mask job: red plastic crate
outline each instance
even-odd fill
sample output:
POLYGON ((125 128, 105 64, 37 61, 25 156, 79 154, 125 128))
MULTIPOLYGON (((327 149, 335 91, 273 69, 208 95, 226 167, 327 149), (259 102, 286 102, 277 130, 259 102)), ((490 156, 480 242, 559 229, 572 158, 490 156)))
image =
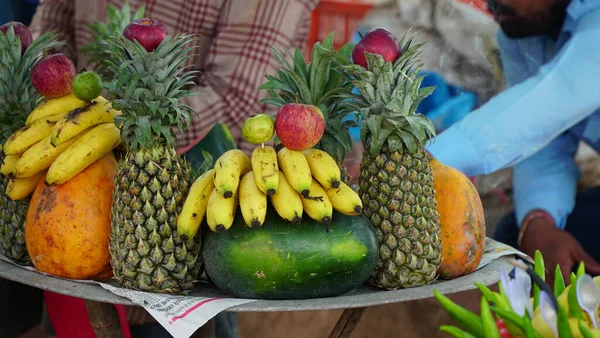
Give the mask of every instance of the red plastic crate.
POLYGON ((357 28, 360 22, 373 6, 369 1, 362 0, 321 0, 315 9, 312 13, 311 26, 309 32, 305 53, 307 57, 314 44, 318 41, 323 41, 330 32, 335 31, 334 47, 337 49, 352 39, 352 34, 357 28))
MULTIPOLYGON (((335 31, 335 38, 334 45, 336 50, 352 39, 352 35, 364 17, 373 6, 372 1, 366 0, 321 0, 313 12, 312 11, 311 25, 308 36, 305 52, 307 58, 312 47, 317 41, 323 41, 330 32, 335 31)), ((484 12, 489 14, 485 0, 454 0, 468 4, 484 12)))

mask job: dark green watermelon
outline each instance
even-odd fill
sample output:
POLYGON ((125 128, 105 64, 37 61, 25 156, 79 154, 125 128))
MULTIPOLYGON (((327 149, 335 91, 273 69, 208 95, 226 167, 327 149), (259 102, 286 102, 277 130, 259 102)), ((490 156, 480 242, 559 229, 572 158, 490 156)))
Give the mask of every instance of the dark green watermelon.
POLYGON ((375 267, 378 260, 378 243, 373 225, 365 216, 348 216, 334 212, 330 226, 330 231, 326 232, 325 226, 305 216, 302 224, 293 224, 282 219, 271 209, 263 226, 257 229, 246 228, 238 208, 235 222, 229 230, 218 233, 210 231, 206 236, 203 253, 205 270, 212 282, 223 291, 236 297, 257 299, 302 299, 337 296, 352 290, 365 282, 375 267))

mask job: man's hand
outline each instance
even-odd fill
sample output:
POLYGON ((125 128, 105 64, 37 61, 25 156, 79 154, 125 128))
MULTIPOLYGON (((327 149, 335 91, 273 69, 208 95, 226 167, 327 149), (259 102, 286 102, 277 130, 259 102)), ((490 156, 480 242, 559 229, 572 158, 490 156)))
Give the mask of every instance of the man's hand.
POLYGON ((533 258, 536 250, 540 250, 543 256, 547 274, 546 276, 550 286, 553 285, 554 273, 557 264, 559 264, 565 281, 568 285, 572 268, 579 265, 582 260, 588 273, 592 274, 600 274, 600 264, 586 252, 578 241, 569 233, 559 229, 551 222, 542 218, 537 218, 532 221, 527 228, 524 233, 520 249, 533 258))

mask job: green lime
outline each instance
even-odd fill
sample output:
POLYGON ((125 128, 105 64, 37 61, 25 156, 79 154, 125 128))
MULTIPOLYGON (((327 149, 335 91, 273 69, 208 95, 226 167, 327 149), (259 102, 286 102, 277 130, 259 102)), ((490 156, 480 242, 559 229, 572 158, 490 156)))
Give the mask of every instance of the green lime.
POLYGON ((86 71, 76 75, 73 81, 72 90, 74 96, 83 101, 90 101, 96 98, 101 94, 102 90, 102 81, 99 75, 92 71, 86 71))

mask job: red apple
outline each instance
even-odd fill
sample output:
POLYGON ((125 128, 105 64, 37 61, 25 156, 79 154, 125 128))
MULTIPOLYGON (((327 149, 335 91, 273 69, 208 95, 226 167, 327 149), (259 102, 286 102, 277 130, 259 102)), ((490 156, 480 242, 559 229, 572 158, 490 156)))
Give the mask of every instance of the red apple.
POLYGON ((14 21, 3 24, 0 28, 0 32, 1 31, 6 34, 10 25, 12 25, 15 35, 20 38, 21 48, 21 54, 24 54, 26 50, 32 42, 32 35, 28 27, 23 24, 19 22, 14 21))
POLYGON ((352 53, 353 62, 367 69, 367 60, 366 62, 365 52, 382 55, 385 61, 395 62, 400 56, 402 51, 398 41, 392 33, 383 28, 374 28, 362 37, 360 41, 355 46, 352 53))
POLYGON ((42 95, 48 98, 57 98, 71 94, 73 80, 76 75, 75 67, 72 61, 68 57, 61 53, 53 54, 41 60, 33 67, 31 75, 34 88, 42 95))
POLYGON ((300 151, 314 146, 319 142, 324 133, 326 124, 322 113, 318 107, 311 105, 293 103, 289 103, 281 107, 276 115, 275 124, 275 131, 281 142, 287 149, 300 151))
POLYGON ((127 25, 122 34, 128 39, 132 41, 136 40, 149 52, 150 52, 157 48, 168 34, 166 27, 162 23, 157 20, 149 18, 143 18, 134 21, 127 25))

